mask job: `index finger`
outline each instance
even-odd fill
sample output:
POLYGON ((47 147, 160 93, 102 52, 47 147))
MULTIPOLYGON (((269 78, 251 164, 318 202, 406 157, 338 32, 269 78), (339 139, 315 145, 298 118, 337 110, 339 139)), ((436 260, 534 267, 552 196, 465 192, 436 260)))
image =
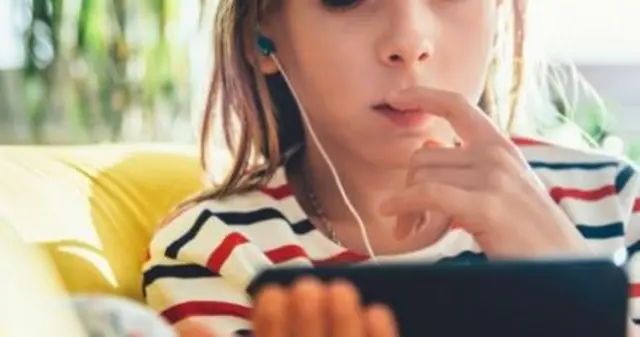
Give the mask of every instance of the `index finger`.
POLYGON ((397 109, 410 110, 423 110, 428 113, 444 118, 450 123, 456 132, 465 142, 474 143, 484 143, 497 141, 503 139, 502 134, 492 121, 487 117, 485 113, 471 103, 462 95, 452 92, 430 88, 422 87, 413 87, 394 94, 388 98, 388 104, 397 109))

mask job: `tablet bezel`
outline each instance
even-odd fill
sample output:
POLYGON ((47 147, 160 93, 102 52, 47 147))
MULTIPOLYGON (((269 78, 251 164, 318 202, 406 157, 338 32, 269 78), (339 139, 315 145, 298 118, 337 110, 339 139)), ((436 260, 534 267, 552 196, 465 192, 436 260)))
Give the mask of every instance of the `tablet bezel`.
POLYGON ((290 285, 300 276, 314 276, 323 281, 330 281, 336 279, 348 280, 360 289, 363 303, 382 302, 390 305, 396 313, 402 336, 459 337, 490 335, 494 337, 535 336, 556 337, 576 336, 587 337, 625 337, 628 311, 628 282, 624 270, 609 260, 579 260, 530 261, 498 261, 474 263, 361 265, 348 267, 341 266, 310 268, 281 267, 265 270, 256 277, 248 288, 251 297, 266 284, 290 285), (553 325, 546 328, 540 325, 553 325))

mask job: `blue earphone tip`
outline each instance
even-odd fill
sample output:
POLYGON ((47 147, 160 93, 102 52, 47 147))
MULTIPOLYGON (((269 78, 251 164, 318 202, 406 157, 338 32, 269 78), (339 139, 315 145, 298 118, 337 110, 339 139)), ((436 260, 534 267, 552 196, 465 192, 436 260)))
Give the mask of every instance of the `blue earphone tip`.
POLYGON ((268 38, 261 34, 257 34, 257 44, 261 52, 264 56, 267 56, 275 52, 275 46, 272 40, 268 38))

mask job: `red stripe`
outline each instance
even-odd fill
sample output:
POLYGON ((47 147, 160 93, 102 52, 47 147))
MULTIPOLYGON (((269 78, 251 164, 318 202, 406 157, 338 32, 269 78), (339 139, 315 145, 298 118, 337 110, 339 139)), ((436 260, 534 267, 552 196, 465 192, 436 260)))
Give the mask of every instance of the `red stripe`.
POLYGON ((346 264, 350 264, 362 262, 368 260, 368 257, 354 252, 349 251, 345 251, 336 255, 322 260, 318 260, 314 261, 314 265, 319 266, 342 265, 346 264))
POLYGON ((631 284, 630 286, 629 293, 629 297, 634 298, 639 298, 640 296, 640 284, 631 284))
POLYGON ((633 213, 640 213, 640 198, 637 198, 634 203, 632 210, 633 213))
POLYGON ((304 258, 309 259, 307 254, 300 246, 296 245, 285 245, 265 252, 266 256, 275 264, 282 263, 298 258, 304 258))
POLYGON ((239 318, 250 319, 251 313, 251 308, 235 304, 225 302, 207 301, 193 301, 191 302, 185 302, 171 307, 162 312, 161 314, 171 325, 190 317, 199 316, 231 316, 239 318))
POLYGON ((594 190, 583 190, 567 188, 556 187, 551 189, 550 193, 551 197, 557 202, 560 202, 562 199, 567 198, 577 199, 587 201, 593 201, 601 199, 606 197, 616 195, 616 189, 614 185, 608 185, 594 190))
POLYGON ((520 146, 550 146, 550 144, 542 141, 529 138, 519 137, 512 137, 511 139, 514 144, 520 146))
POLYGON ((297 258, 301 258, 309 260, 314 266, 319 266, 338 265, 356 263, 366 261, 368 257, 349 251, 345 251, 333 256, 323 259, 315 260, 311 260, 306 251, 300 245, 287 245, 285 246, 279 247, 266 252, 266 256, 275 264, 287 262, 297 258))
POLYGON ((208 269, 214 272, 219 273, 223 265, 228 258, 236 247, 243 244, 249 242, 246 238, 240 234, 235 232, 230 234, 224 239, 220 245, 216 247, 209 257, 207 264, 208 269))
POLYGON ((277 200, 281 200, 288 197, 292 195, 292 192, 289 186, 290 185, 285 184, 277 187, 272 187, 264 186, 260 187, 260 191, 261 191, 265 194, 277 200))

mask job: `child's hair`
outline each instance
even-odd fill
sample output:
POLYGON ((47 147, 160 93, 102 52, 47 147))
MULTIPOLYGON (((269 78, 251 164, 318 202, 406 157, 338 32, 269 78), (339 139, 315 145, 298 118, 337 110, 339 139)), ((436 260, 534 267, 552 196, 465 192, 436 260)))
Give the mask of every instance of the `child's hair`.
MULTIPOLYGON (((288 87, 280 74, 265 76, 258 71, 255 62, 259 54, 254 44, 256 29, 261 21, 272 11, 277 10, 281 0, 255 0, 249 1, 219 0, 214 27, 214 67, 202 122, 199 142, 201 161, 204 170, 210 174, 213 165, 223 165, 211 161, 214 116, 221 118, 226 144, 232 155, 232 165, 223 181, 190 202, 222 197, 251 190, 269 179, 281 163, 283 154, 304 141, 304 131, 298 108, 288 87)), ((510 131, 514 124, 528 67, 525 53, 526 15, 527 0, 504 0, 501 9, 499 27, 490 72, 480 106, 488 114, 506 131, 510 131)))

